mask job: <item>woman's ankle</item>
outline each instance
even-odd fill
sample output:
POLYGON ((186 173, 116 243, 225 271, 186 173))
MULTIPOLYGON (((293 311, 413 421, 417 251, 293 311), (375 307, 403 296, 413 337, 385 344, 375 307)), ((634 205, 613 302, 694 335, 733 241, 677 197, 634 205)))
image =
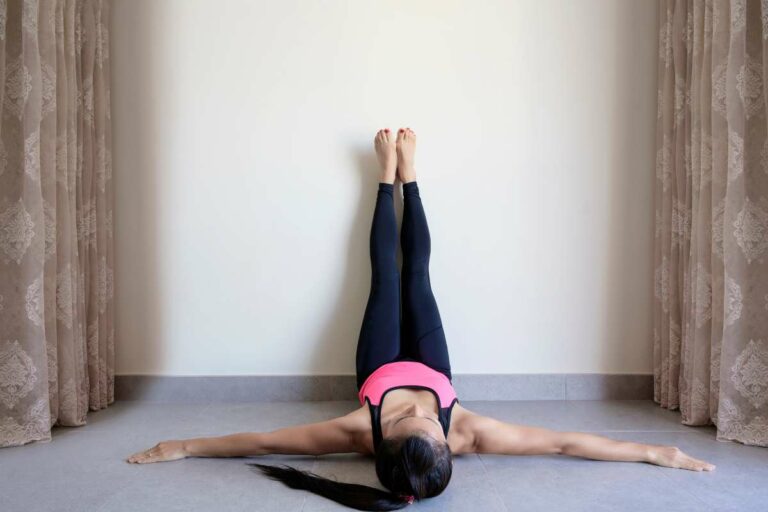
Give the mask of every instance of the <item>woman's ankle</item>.
POLYGON ((403 183, 403 195, 405 196, 410 195, 414 195, 419 196, 419 190, 418 185, 416 180, 407 182, 403 183))

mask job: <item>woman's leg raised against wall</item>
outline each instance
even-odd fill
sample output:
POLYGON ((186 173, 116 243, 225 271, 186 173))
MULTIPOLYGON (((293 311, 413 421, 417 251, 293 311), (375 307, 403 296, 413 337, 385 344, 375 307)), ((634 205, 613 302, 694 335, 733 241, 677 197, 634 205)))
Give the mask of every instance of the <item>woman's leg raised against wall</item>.
POLYGON ((359 336, 356 354, 356 368, 358 389, 369 375, 381 365, 392 361, 400 354, 400 275, 397 265, 397 224, 393 198, 396 169, 396 155, 394 149, 394 137, 381 130, 375 140, 377 154, 382 167, 382 172, 378 188, 370 235, 371 287, 359 336))
POLYGON ((404 205, 403 222, 401 232, 401 245, 403 253, 402 286, 402 327, 401 342, 403 355, 410 356, 443 373, 450 379, 451 373, 448 349, 439 311, 431 286, 429 270, 429 264, 431 253, 431 239, 426 217, 413 167, 413 153, 415 145, 415 135, 409 129, 397 138, 403 140, 398 157, 399 172, 403 185, 404 205))

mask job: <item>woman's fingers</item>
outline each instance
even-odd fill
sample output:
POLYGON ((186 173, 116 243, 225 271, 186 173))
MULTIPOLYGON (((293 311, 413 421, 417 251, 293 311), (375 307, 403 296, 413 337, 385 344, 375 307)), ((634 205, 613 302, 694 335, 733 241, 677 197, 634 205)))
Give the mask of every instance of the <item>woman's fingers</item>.
POLYGON ((654 446, 652 462, 656 464, 667 467, 697 471, 711 471, 715 469, 715 465, 693 457, 685 453, 677 447, 673 446, 654 446))
POLYGON ((157 455, 159 452, 159 443, 158 445, 143 451, 135 453, 126 460, 131 463, 145 463, 154 462, 158 459, 157 455))
POLYGON ((183 441, 164 441, 149 449, 135 454, 129 457, 127 461, 131 463, 147 463, 167 461, 178 460, 187 456, 183 441))
POLYGON ((144 461, 146 457, 146 452, 140 452, 130 456, 127 460, 128 462, 133 463, 139 463, 144 461))
POLYGON ((715 469, 715 467, 713 464, 691 457, 685 454, 684 457, 682 468, 697 471, 711 471, 715 469))
POLYGON ((697 471, 710 471, 716 468, 714 465, 699 459, 694 458, 675 447, 673 450, 672 462, 671 466, 676 468, 697 471))

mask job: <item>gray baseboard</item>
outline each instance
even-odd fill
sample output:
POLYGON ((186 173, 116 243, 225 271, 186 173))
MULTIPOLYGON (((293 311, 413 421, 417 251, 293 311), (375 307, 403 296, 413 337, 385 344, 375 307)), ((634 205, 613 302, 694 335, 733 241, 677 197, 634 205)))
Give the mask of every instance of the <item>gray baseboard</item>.
MULTIPOLYGON (((304 401, 357 400, 355 378, 351 375, 328 375, 190 376, 116 375, 115 394, 117 400, 188 403, 230 402, 239 403, 262 401, 304 401)), ((455 374, 453 384, 459 399, 468 401, 487 400, 649 400, 653 398, 653 379, 651 374, 455 374)))

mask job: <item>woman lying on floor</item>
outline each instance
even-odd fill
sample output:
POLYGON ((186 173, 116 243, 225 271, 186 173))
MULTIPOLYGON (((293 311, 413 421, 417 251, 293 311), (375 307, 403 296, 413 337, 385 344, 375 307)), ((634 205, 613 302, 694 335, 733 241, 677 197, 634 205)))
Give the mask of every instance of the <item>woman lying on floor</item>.
POLYGON ((219 437, 164 441, 127 459, 133 463, 151 463, 191 457, 227 457, 275 454, 322 454, 355 452, 374 456, 377 476, 389 492, 363 485, 340 482, 286 466, 250 465, 293 488, 305 489, 359 510, 394 510, 406 506, 414 500, 437 496, 448 486, 452 472, 452 455, 474 453, 520 455, 561 454, 608 461, 633 461, 698 471, 712 471, 715 465, 690 457, 676 447, 620 441, 585 433, 563 432, 511 424, 471 412, 459 404, 452 383, 448 349, 442 323, 430 284, 429 267, 431 241, 414 169, 415 133, 408 128, 399 130, 396 138, 386 129, 376 133, 375 148, 382 168, 370 235, 371 287, 357 346, 356 361, 358 396, 361 406, 349 414, 325 421, 258 433, 239 433, 219 437), (403 183, 404 207, 401 237, 403 255, 402 280, 396 262, 398 236, 393 197, 396 176, 403 183))

